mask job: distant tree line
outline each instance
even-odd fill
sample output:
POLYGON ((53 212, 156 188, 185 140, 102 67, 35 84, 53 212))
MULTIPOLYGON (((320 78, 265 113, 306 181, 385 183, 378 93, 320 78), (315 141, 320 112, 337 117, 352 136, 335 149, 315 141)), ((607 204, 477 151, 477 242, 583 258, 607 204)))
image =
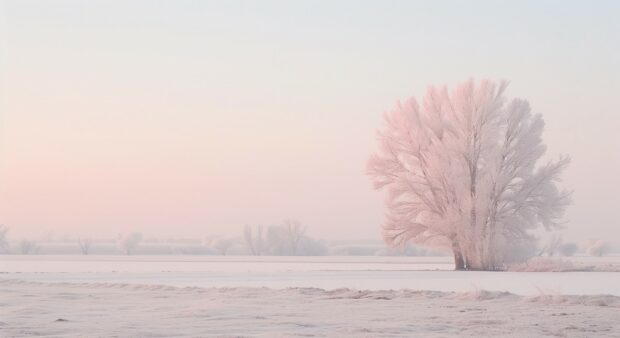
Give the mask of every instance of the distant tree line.
MULTIPOLYGON (((141 254, 237 255, 274 256, 319 256, 323 255, 358 256, 394 255, 399 256, 432 256, 445 255, 445 252, 409 243, 398 247, 389 247, 378 241, 325 241, 310 237, 307 233, 308 228, 295 219, 289 219, 277 224, 266 226, 261 225, 245 226, 237 237, 207 236, 202 240, 196 239, 168 239, 146 238, 139 232, 132 232, 118 235, 116 239, 102 239, 96 240, 89 236, 78 235, 73 237, 67 235, 56 239, 50 231, 38 241, 30 239, 9 240, 9 227, 0 224, 0 254, 19 254, 23 255, 40 254, 80 254, 84 255, 97 254, 123 254, 128 255, 141 254)), ((593 256, 601 256, 620 251, 620 247, 601 239, 588 240, 581 243, 565 242, 559 233, 553 233, 547 240, 528 250, 535 250, 538 256, 572 256, 578 253, 593 256)))

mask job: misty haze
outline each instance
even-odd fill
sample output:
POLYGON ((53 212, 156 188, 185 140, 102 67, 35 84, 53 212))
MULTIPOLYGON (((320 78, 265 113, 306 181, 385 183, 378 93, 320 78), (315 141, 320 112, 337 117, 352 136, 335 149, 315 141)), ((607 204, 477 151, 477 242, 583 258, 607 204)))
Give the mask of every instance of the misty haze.
POLYGON ((582 2, 572 1, 299 1, 148 1, 0 0, 0 337, 544 337, 620 337, 620 232, 616 199, 620 186, 620 145, 617 95, 620 76, 620 5, 613 1, 582 2))

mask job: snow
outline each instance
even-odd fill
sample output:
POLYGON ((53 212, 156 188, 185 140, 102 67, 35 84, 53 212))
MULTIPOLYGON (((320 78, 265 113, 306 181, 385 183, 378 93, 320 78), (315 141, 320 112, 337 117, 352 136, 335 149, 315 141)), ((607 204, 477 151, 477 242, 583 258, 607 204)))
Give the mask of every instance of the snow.
POLYGON ((268 337, 375 337, 416 336, 433 337, 462 336, 527 337, 550 336, 584 337, 619 337, 620 328, 617 324, 620 310, 620 298, 612 296, 523 297, 508 293, 477 291, 465 293, 447 293, 432 291, 360 291, 348 289, 325 290, 316 288, 204 288, 100 283, 96 284, 46 283, 0 280, 0 294, 2 301, 0 325, 0 335, 6 337, 52 336, 57 337, 268 337))
POLYGON ((166 272, 272 272, 333 270, 335 271, 400 270, 453 270, 453 264, 451 258, 445 257, 361 256, 233 256, 145 255, 140 256, 108 255, 84 256, 74 255, 0 255, 0 272, 7 272, 166 272))
MULTIPOLYGON (((279 337, 285 336, 376 337, 412 336, 436 337, 455 336, 517 336, 620 337, 620 272, 474 272, 454 271, 449 257, 300 257, 138 256, 0 256, 0 337, 52 336, 57 337, 233 337, 246 336, 279 337)), ((620 257, 570 258, 574 266, 589 265, 618 267, 620 257)))
MULTIPOLYGON (((14 279, 43 282, 151 284, 185 287, 266 287, 279 289, 290 287, 315 287, 329 290, 344 288, 376 290, 403 289, 428 290, 450 292, 466 292, 478 289, 515 293, 521 295, 536 295, 542 291, 564 294, 585 295, 608 294, 620 296, 620 272, 586 272, 580 271, 555 273, 541 272, 514 272, 452 271, 453 265, 450 257, 294 257, 216 256, 26 256, 0 256, 0 279, 14 279)), ((576 258, 571 259, 575 265, 620 265, 620 257, 601 257, 599 261, 592 258, 576 258)))

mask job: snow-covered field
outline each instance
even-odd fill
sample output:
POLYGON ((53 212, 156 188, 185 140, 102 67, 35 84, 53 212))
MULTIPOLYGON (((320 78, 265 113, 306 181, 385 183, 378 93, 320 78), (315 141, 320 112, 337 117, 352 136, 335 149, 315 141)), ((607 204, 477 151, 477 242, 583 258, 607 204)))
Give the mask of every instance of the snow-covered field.
MULTIPOLYGON (((0 337, 52 336, 57 337, 111 337, 296 336, 372 337, 383 336, 512 336, 516 337, 553 336, 586 337, 620 337, 620 272, 454 272, 447 257, 246 257, 164 256, 34 256, 0 256, 0 337)), ((620 266, 620 257, 572 258, 574 265, 620 266)))
MULTIPOLYGON (((402 289, 464 292, 480 289, 515 293, 521 295, 536 295, 542 291, 563 294, 609 294, 620 296, 620 272, 565 272, 559 273, 537 272, 474 272, 452 271, 453 265, 449 257, 268 257, 242 256, 63 256, 11 255, 0 257, 0 279, 15 279, 40 282, 105 283, 164 285, 182 287, 264 287, 275 288, 298 287, 311 287, 327 289, 347 288, 377 290, 402 289)), ((620 264, 620 256, 610 257, 576 257, 571 259, 579 266, 601 266, 617 268, 620 264)))

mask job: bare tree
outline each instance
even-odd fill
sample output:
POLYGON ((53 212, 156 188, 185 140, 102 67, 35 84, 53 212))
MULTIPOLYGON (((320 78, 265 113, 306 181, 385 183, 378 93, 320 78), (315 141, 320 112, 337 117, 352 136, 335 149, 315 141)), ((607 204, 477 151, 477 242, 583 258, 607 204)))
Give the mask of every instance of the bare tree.
POLYGON ((604 240, 600 239, 598 240, 591 240, 586 243, 586 251, 589 255, 594 256, 602 256, 607 253, 609 245, 604 240))
POLYGON ((543 249, 543 252, 547 254, 549 256, 553 256, 558 253, 559 253, 561 248, 563 244, 563 240, 561 235, 557 233, 553 233, 550 237, 547 244, 543 249))
POLYGON ((9 246, 7 234, 8 232, 8 227, 4 225, 0 224, 0 252, 4 253, 8 252, 9 246))
POLYGON ((286 232, 286 237, 289 243, 290 250, 292 255, 298 255, 299 251, 300 244, 305 235, 306 227, 301 225, 299 221, 291 219, 287 219, 289 220, 285 220, 283 226, 286 232))
POLYGON ((226 255, 230 249, 234 246, 235 242, 233 239, 231 239, 223 238, 216 241, 214 245, 213 245, 216 250, 222 255, 226 255))
POLYGON ((264 247, 263 228, 260 224, 253 229, 250 225, 246 225, 244 229, 244 234, 245 244, 248 250, 252 255, 259 256, 263 253, 264 247))
POLYGON ((92 245, 93 242, 91 238, 90 237, 84 238, 78 235, 77 242, 78 240, 78 245, 82 254, 84 255, 88 255, 90 253, 90 249, 92 245))
POLYGON ((119 235, 118 242, 117 240, 117 245, 120 250, 127 255, 131 255, 135 250, 138 246, 142 240, 142 234, 137 232, 133 232, 135 233, 130 233, 126 235, 119 235))
POLYGON ((49 242, 53 241, 56 235, 55 231, 53 230, 48 230, 42 235, 41 240, 45 242, 49 242))
POLYGON ((27 240, 22 240, 19 245, 20 251, 21 254, 26 255, 30 254, 35 253, 38 249, 37 245, 35 241, 27 240))
POLYGON ((560 246, 559 251, 563 256, 573 256, 578 250, 578 245, 575 243, 565 243, 560 246))
POLYGON ((284 221, 282 225, 278 225, 270 226, 267 233, 268 245, 272 253, 278 255, 296 255, 300 253, 300 245, 305 236, 306 227, 301 225, 299 221, 290 219, 284 221))
POLYGON ((392 246, 400 246, 410 242, 452 249, 456 269, 500 269, 509 258, 507 254, 514 250, 511 246, 528 247, 524 242, 536 240, 529 231, 541 226, 549 230, 558 227, 570 194, 555 187, 561 172, 568 164, 567 158, 541 165, 537 164, 545 151, 541 136, 545 125, 540 115, 532 115, 528 102, 516 98, 507 104, 503 94, 507 85, 503 82, 497 85, 489 81, 483 81, 477 84, 470 80, 449 93, 447 88, 429 88, 421 106, 413 97, 404 104, 399 104, 385 116, 385 127, 378 132, 379 151, 368 161, 368 171, 376 189, 385 189, 387 193, 387 220, 383 227, 385 241, 392 246))

